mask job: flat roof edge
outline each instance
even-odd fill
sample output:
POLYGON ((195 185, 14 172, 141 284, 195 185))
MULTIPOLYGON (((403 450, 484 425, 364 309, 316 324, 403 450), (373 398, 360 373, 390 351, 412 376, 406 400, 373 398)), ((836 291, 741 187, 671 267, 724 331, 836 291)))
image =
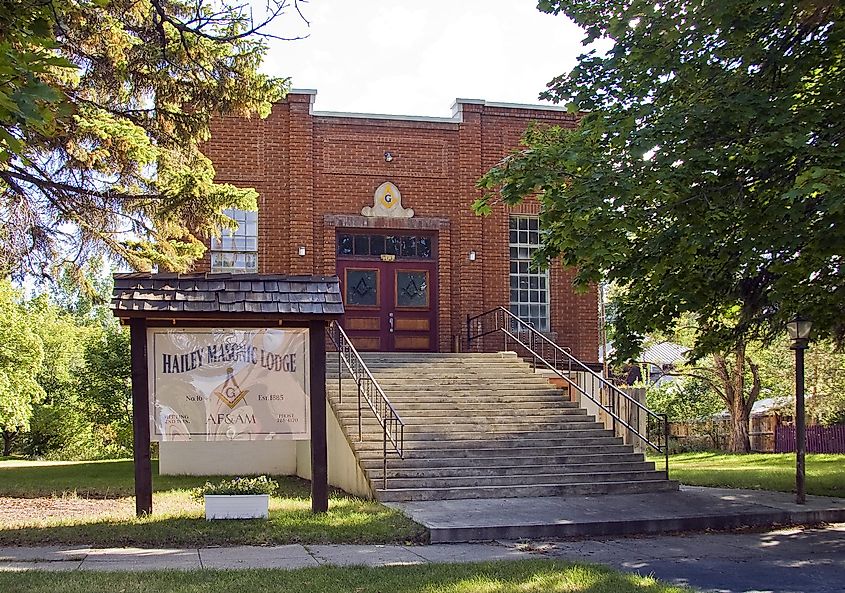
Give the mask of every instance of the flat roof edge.
POLYGON ((487 101, 482 99, 462 98, 456 98, 452 105, 452 117, 373 113, 329 111, 313 110, 315 96, 317 95, 317 89, 291 89, 287 95, 307 95, 311 97, 309 108, 310 115, 317 117, 384 120, 432 123, 459 124, 463 122, 462 105, 478 105, 484 107, 520 110, 547 111, 561 113, 569 111, 563 106, 544 104, 530 104, 503 102, 487 101))
POLYGON ((402 121, 437 123, 447 123, 452 124, 461 123, 462 118, 456 117, 417 116, 411 115, 401 115, 370 113, 344 112, 324 111, 320 111, 310 110, 311 116, 320 117, 349 118, 356 119, 372 119, 402 121))

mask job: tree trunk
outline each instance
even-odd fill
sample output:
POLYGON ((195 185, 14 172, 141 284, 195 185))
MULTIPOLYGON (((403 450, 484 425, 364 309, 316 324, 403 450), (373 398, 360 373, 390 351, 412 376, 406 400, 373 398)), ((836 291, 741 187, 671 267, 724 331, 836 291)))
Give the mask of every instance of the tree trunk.
POLYGON ((737 405, 731 411, 731 421, 732 427, 730 435, 729 448, 729 452, 740 453, 747 453, 751 451, 750 437, 749 432, 749 413, 741 397, 734 401, 737 405))
POLYGON ((759 394, 761 385, 758 366, 746 356, 746 343, 740 342, 731 353, 733 360, 733 364, 729 364, 726 356, 715 354, 716 373, 722 386, 722 396, 728 407, 731 418, 731 430, 728 446, 729 452, 746 453, 751 451, 749 423, 751 409, 759 394), (751 371, 752 379, 751 387, 746 394, 747 385, 746 378, 746 367, 751 371))
POLYGON ((2 430, 3 440, 3 456, 7 457, 11 455, 13 442, 18 433, 12 431, 2 430))

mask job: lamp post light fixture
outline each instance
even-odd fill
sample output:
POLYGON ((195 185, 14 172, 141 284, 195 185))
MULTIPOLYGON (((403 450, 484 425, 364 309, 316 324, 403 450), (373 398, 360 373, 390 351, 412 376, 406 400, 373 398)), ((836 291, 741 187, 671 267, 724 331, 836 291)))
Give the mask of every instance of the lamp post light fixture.
POLYGON ((792 343, 791 347, 795 352, 795 376, 796 392, 795 415, 796 437, 796 504, 805 504, 806 499, 805 482, 805 460, 806 438, 804 384, 804 351, 808 348, 809 338, 812 327, 812 321, 797 315, 794 319, 787 323, 787 330, 792 343))

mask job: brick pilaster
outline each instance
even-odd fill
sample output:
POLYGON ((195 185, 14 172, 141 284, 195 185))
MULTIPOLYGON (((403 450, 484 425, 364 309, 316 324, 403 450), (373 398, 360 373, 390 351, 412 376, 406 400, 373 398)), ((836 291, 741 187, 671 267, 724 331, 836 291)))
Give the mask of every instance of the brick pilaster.
POLYGON ((313 120, 309 110, 313 94, 290 94, 287 99, 289 107, 289 197, 289 225, 287 231, 290 262, 289 272, 293 274, 314 274, 314 254, 315 246, 313 238, 314 220, 314 211, 313 120), (301 245, 306 248, 306 256, 298 256, 298 250, 301 245))
MULTIPOLYGON (((453 268, 461 281, 453 283, 453 303, 459 304, 452 309, 457 318, 453 322, 453 328, 462 328, 465 322, 466 316, 481 313, 486 304, 484 299, 485 285, 484 271, 485 251, 483 247, 483 221, 471 211, 472 204, 480 195, 474 184, 483 173, 482 150, 482 102, 463 102, 458 104, 462 111, 462 122, 459 128, 459 159, 458 176, 459 196, 456 214, 460 223, 457 229, 457 238, 453 235, 453 268), (476 251, 476 261, 469 261, 469 251, 476 251)), ((501 282, 500 278, 490 278, 489 282, 501 282)))

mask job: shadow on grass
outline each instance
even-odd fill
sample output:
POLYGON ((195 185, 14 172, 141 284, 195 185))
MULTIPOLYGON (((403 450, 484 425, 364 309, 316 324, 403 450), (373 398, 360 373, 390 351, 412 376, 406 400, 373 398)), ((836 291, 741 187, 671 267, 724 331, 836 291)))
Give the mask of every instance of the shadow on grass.
POLYGON ((192 500, 189 491, 209 481, 219 480, 222 476, 158 476, 158 463, 153 463, 153 515, 141 518, 134 517, 134 494, 133 465, 131 460, 72 463, 7 462, 0 465, 0 495, 23 499, 46 497, 96 499, 123 499, 116 504, 98 506, 97 501, 92 501, 77 516, 51 517, 39 514, 42 502, 32 500, 30 518, 8 519, 6 524, 0 523, 0 545, 79 544, 101 546, 169 546, 188 547, 243 544, 252 545, 298 543, 389 543, 423 540, 427 535, 426 530, 396 511, 374 502, 350 496, 339 489, 330 489, 330 511, 316 516, 310 512, 310 482, 296 477, 278 475, 279 491, 271 499, 269 521, 204 521, 201 503, 192 500))
POLYGON ((186 578, 184 573, 171 572, 121 573, 76 573, 59 575, 41 572, 10 575, 0 574, 0 589, 17 593, 52 590, 58 587, 65 593, 79 593, 97 590, 126 591, 155 591, 161 593, 207 592, 212 593, 245 593, 294 590, 300 593, 334 593, 345 591, 360 593, 390 592, 395 593, 507 593, 518 591, 522 593, 677 593, 690 590, 661 583, 649 577, 620 573, 604 567, 547 560, 521 561, 469 564, 396 566, 377 568, 351 567, 325 567, 283 571, 257 570, 229 571, 196 571, 186 578))
POLYGON ((307 499, 282 501, 284 509, 271 509, 269 520, 242 520, 206 521, 198 508, 137 518, 133 517, 86 518, 69 521, 46 521, 35 524, 0 527, 0 545, 22 545, 83 544, 98 547, 125 546, 150 547, 200 547, 220 545, 262 545, 298 543, 386 543, 423 542, 428 537, 425 528, 411 521, 396 511, 372 502, 351 498, 331 500, 329 512, 315 515, 310 512, 310 503, 307 499))

